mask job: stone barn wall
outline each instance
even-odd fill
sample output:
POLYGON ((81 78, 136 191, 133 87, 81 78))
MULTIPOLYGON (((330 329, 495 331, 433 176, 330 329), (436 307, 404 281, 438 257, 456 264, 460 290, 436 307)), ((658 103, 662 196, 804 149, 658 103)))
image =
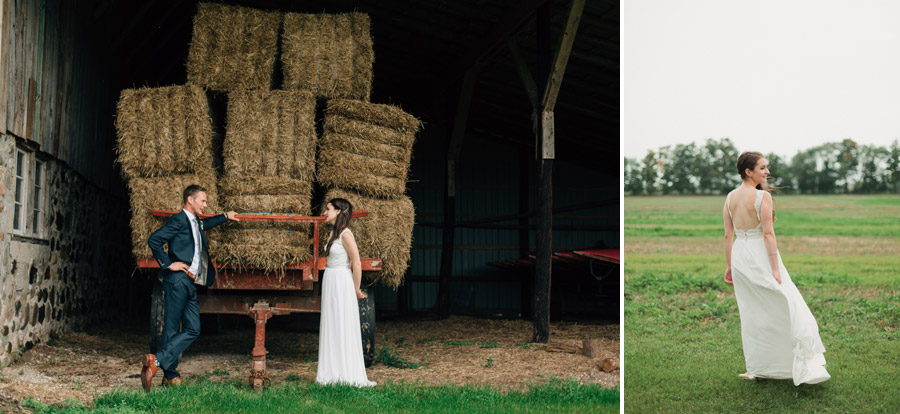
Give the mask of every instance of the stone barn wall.
POLYGON ((41 238, 13 235, 13 208, 15 188, 15 161, 16 139, 13 135, 0 135, 0 243, 0 366, 4 366, 15 360, 23 351, 64 331, 82 329, 92 323, 117 317, 126 306, 134 265, 130 250, 128 204, 96 186, 62 162, 45 155, 45 190, 44 233, 41 238))

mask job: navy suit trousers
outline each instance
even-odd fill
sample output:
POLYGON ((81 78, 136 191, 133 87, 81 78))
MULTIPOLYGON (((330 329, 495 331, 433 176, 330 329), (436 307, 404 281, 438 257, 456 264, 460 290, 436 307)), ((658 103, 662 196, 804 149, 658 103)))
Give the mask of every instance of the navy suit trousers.
POLYGON ((161 350, 157 351, 156 356, 159 365, 163 370, 166 378, 170 379, 180 376, 177 370, 179 356, 200 334, 199 304, 196 286, 185 272, 174 272, 183 277, 170 277, 164 279, 163 284, 165 295, 165 313, 164 324, 161 341, 161 350), (182 327, 180 332, 178 326, 182 327))

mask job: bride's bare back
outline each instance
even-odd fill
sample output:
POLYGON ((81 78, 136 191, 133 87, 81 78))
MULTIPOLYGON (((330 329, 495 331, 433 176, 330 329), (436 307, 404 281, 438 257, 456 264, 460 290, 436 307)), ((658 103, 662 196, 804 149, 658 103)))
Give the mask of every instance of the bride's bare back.
POLYGON ((757 200, 757 190, 742 187, 735 190, 731 193, 727 202, 734 228, 744 231, 748 231, 759 227, 761 223, 755 204, 757 200))

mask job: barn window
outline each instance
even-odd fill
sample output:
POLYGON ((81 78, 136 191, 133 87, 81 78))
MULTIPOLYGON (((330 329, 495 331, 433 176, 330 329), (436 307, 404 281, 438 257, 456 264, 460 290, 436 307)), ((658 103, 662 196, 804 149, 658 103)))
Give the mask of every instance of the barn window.
POLYGON ((16 148, 16 155, 15 184, 14 207, 14 218, 13 227, 14 233, 23 233, 25 226, 25 209, 24 204, 26 195, 25 180, 26 171, 25 170, 27 155, 23 150, 16 148))
POLYGON ((44 162, 40 160, 35 160, 33 188, 32 225, 31 229, 34 236, 39 236, 43 233, 42 224, 42 209, 44 194, 43 190, 44 188, 43 181, 44 175, 43 171, 44 167, 44 162))

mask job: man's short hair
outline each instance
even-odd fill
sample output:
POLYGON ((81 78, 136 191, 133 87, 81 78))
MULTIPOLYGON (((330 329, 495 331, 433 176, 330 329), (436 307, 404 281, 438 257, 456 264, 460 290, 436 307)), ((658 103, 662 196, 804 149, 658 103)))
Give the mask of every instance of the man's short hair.
POLYGON ((190 185, 184 189, 183 194, 183 203, 186 203, 188 198, 195 195, 199 192, 208 192, 205 188, 199 185, 193 184, 195 185, 190 185))

